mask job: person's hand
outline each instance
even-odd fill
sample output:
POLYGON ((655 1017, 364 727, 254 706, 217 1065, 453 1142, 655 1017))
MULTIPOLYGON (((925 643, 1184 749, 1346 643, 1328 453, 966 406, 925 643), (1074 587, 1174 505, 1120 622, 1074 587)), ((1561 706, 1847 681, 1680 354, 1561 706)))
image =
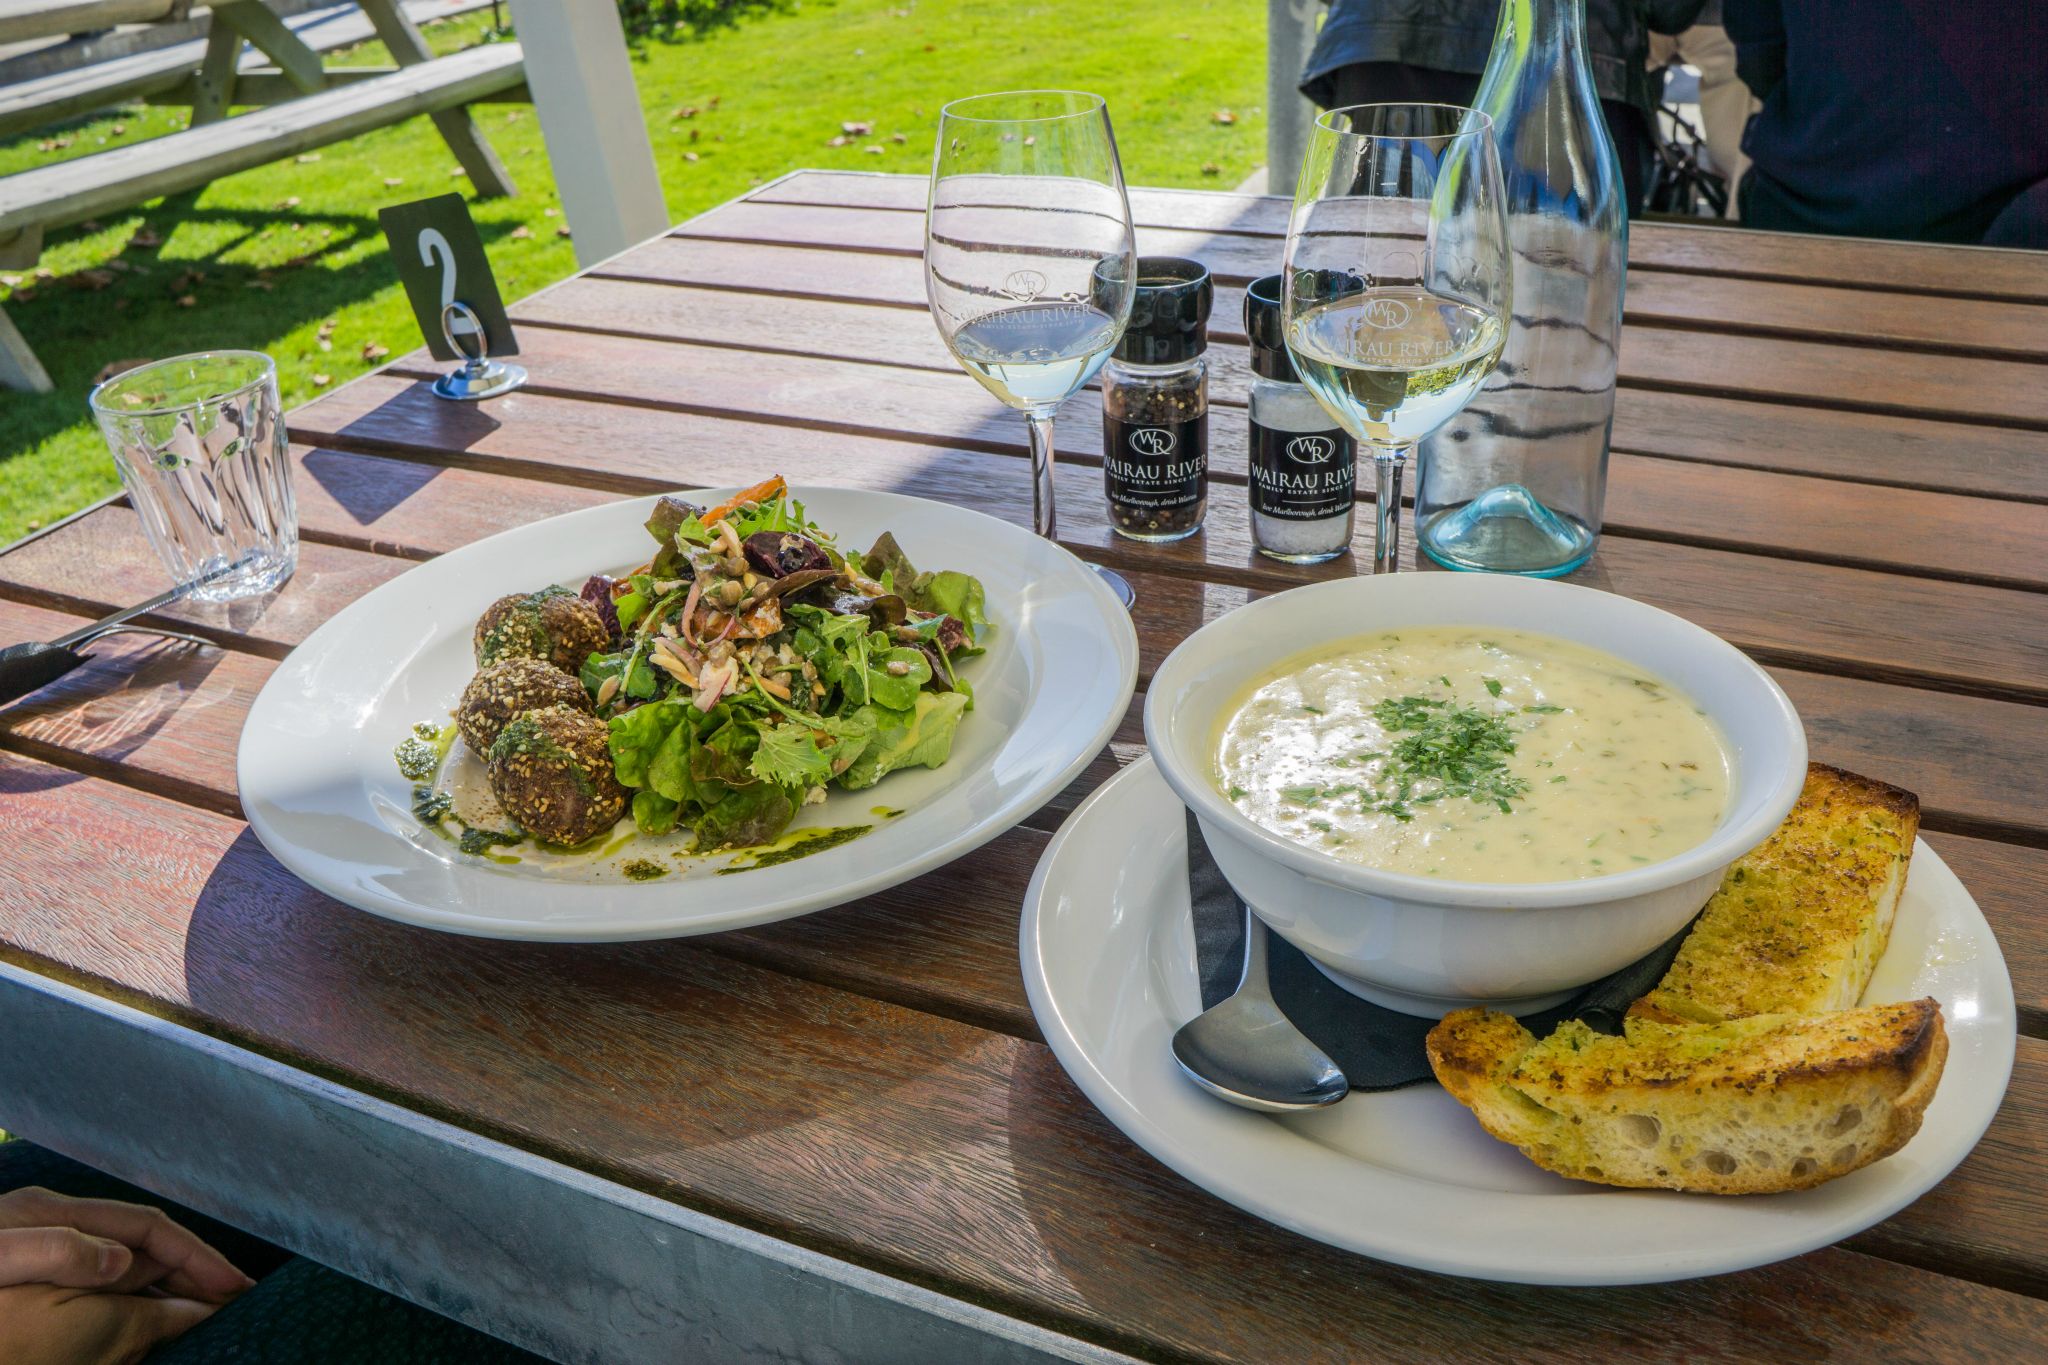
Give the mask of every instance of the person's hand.
POLYGON ((253 1283, 206 1243, 156 1209, 117 1201, 71 1199, 36 1187, 0 1194, 0 1360, 25 1363, 125 1362, 139 1360, 155 1345, 188 1330, 253 1283))

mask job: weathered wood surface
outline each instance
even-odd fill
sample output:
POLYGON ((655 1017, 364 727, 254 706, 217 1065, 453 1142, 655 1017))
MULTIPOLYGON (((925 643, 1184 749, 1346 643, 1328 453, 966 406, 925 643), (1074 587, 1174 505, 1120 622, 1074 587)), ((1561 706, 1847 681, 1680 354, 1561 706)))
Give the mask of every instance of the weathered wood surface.
MULTIPOLYGON (((42 861, 43 903, 0 909, 8 957, 117 991, 136 1004, 202 1023, 265 1051, 553 1157, 587 1165, 598 1113, 613 1176, 714 1213, 772 1222, 801 1242, 904 1274, 938 1276, 1014 1311, 1070 1328, 1205 1359, 1298 1360, 1604 1352, 1651 1331, 1685 1345, 1673 1355, 1740 1353, 1726 1320, 1779 1310, 1801 1321, 1800 1340, 1931 1350, 1930 1315, 1977 1348, 2048 1327, 2048 1305, 1832 1250, 1768 1270, 1648 1290, 1565 1292, 1479 1285, 1393 1269, 1312 1245, 1235 1213, 1144 1159, 1081 1100, 1042 1046, 745 963, 696 942, 578 947, 465 942, 351 913, 289 878, 238 824, 14 757, 0 757, 0 792, 37 799, 0 803, 0 835, 42 861), (146 886, 138 904, 108 933, 106 889, 146 886), (108 849, 90 854, 56 835, 76 826, 106 831, 108 849), (1894 1304, 1878 1323, 1862 1321, 1883 1295, 1894 1304), (1267 1292, 1243 1293, 1254 1274, 1267 1292)), ((2014 1145, 1987 1142, 1971 1162, 2016 1162, 1976 1203, 1996 1222, 1971 1229, 2022 1256, 2041 1215, 2041 1193, 2017 1199, 2030 1156, 2024 1115, 2009 1120, 2014 1145)))
MULTIPOLYGON (((1608 536, 1584 580, 1699 620, 1766 662, 1803 712, 1815 755, 1916 789, 1935 846, 1976 894, 2005 948, 2026 1032, 2007 1103, 1980 1149, 1932 1194, 1847 1245, 1762 1272, 1640 1291, 1544 1291, 1464 1284, 1347 1257, 1274 1230, 1199 1193, 1134 1150, 1085 1104, 1041 1045, 1016 973, 1016 905, 1049 833, 1086 793, 1142 751, 1141 698, 1105 752, 1045 810, 967 859, 897 889, 816 916, 696 942, 593 948, 478 943, 416 932, 343 909, 290 879, 239 825, 232 756, 244 714, 277 660, 331 613, 414 563, 506 528, 617 497, 759 476, 908 491, 1026 521, 1021 428, 952 367, 921 311, 915 180, 810 173, 788 179, 518 306, 534 388, 478 407, 432 401, 420 381, 442 368, 417 353, 292 415, 305 551, 299 576, 271 601, 168 613, 221 647, 106 640, 87 668, 0 714, 0 923, 0 954, 371 1092, 659 1195, 1141 1355, 1180 1360, 1531 1358, 1625 1353, 1654 1359, 2026 1356, 2048 1328, 2048 814, 2048 458, 2039 388, 1937 405, 1939 377, 2039 375, 2048 277, 2037 258, 1667 229, 1635 234, 1630 337, 1649 341, 1618 408, 1608 536)), ((1359 569, 1356 558, 1302 571, 1254 555, 1243 502, 1242 337, 1218 315, 1218 467, 1207 530, 1176 547, 1133 547, 1110 535, 1100 493, 1099 405, 1080 398, 1062 415, 1062 540, 1136 582, 1143 676, 1189 631, 1257 594, 1359 569)), ((0 639, 48 638, 162 583, 130 511, 117 503, 0 556, 0 639)), ((1139 219, 1232 270, 1277 253, 1275 204, 1235 196, 1139 192, 1139 219)))
POLYGON ((145 199, 209 183, 213 179, 399 122, 414 115, 454 108, 523 83, 522 57, 516 43, 476 47, 438 60, 220 122, 11 175, 0 181, 0 235, 22 228, 59 226, 123 208, 145 199))

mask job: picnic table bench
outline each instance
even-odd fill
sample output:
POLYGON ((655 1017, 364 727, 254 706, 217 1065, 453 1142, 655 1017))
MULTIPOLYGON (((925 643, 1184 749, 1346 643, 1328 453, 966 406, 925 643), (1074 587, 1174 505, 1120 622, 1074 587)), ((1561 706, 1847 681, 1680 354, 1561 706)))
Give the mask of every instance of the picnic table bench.
MULTIPOLYGON (((2048 535, 2048 256, 1675 227, 1634 231, 1606 539, 1578 580, 1655 603, 1716 631, 1767 665, 1805 717, 1814 756, 1918 791, 1928 839, 1984 907, 2010 965, 2023 1034, 2006 1104, 1972 1157, 1918 1203, 1840 1245, 1745 1274, 1640 1288, 1566 1291, 1453 1280, 1344 1254, 1255 1219, 1189 1185, 1135 1148, 1087 1103, 1040 1040, 1017 970, 1017 912, 1030 871, 1066 812, 1143 749, 1138 708, 1079 782, 1020 827, 944 869, 857 903, 777 925, 692 940, 579 947, 441 937, 341 907, 286 874, 239 820, 233 757, 244 714, 280 658, 339 607, 418 562, 501 529, 622 496, 760 477, 892 489, 1030 522, 1022 427, 955 367, 927 318, 920 265, 922 178, 804 172, 777 181, 517 305, 528 389, 473 407, 428 396, 440 365, 418 351, 291 414, 305 551, 296 578, 271 600, 167 613, 218 648, 103 642, 92 665, 0 714, 0 1038, 36 1040, 0 1051, 0 1125, 563 1361, 771 1358, 911 1361, 2035 1358, 2048 1328, 2048 535)), ((1288 206, 1275 198, 1135 190, 1140 251, 1197 256, 1216 272, 1211 505, 1205 533, 1170 547, 1115 539, 1101 495, 1100 403, 1077 396, 1060 420, 1061 540, 1137 586, 1141 683, 1184 635, 1254 595, 1357 570, 1370 554, 1306 569, 1256 557, 1247 524, 1239 290, 1278 261, 1288 206)), ((163 584, 130 509, 117 497, 0 553, 0 640, 49 638, 163 584)))
MULTIPOLYGON (((0 95, 0 133, 135 97, 189 103, 193 113, 188 129, 0 177, 0 266, 27 267, 36 263, 46 232, 157 197, 197 189, 217 178, 428 114, 481 197, 513 194, 512 181, 466 109, 481 100, 526 99, 523 52, 517 43, 487 44, 435 59, 410 11, 395 0, 359 0, 364 27, 328 30, 336 45, 350 32, 382 38, 399 65, 391 67, 327 68, 318 52, 261 0, 212 0, 206 37, 138 53, 89 42, 79 44, 75 63, 41 48, 16 60, 53 68, 0 95), (235 118, 227 115, 236 105, 260 106, 235 118), (256 65, 244 44, 275 65, 256 65)), ((183 0, 0 0, 0 38, 77 32, 80 26, 187 15, 183 0)), ((0 312, 0 386, 47 392, 51 382, 25 341, 0 312)))

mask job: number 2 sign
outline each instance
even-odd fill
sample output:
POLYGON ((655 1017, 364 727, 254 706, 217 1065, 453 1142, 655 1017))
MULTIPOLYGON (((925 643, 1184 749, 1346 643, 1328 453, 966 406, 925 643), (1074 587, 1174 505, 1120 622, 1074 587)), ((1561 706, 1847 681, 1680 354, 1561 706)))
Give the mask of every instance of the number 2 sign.
POLYGON ((458 341, 474 346, 469 339, 480 322, 486 344, 483 353, 492 356, 516 355, 518 347, 478 232, 462 196, 452 193, 381 209, 379 215, 394 262, 430 351, 442 361, 467 358, 449 344, 442 325, 443 311, 451 302, 465 303, 477 322, 458 311, 451 324, 458 341))

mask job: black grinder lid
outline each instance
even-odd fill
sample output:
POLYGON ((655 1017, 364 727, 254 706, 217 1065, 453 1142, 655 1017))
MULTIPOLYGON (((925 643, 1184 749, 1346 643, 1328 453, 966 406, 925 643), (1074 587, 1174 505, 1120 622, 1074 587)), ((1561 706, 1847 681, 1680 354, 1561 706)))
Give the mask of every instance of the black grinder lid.
POLYGON ((1113 354, 1117 360, 1140 365, 1168 365, 1188 361, 1202 354, 1207 344, 1206 328, 1213 302, 1214 287, 1207 268, 1193 260, 1161 256, 1137 257, 1137 280, 1128 327, 1113 354))
POLYGON ((1299 384, 1299 375, 1285 346, 1284 310, 1283 306, 1284 274, 1273 274, 1253 281, 1246 289, 1244 299, 1244 323, 1250 346, 1251 369, 1258 377, 1299 384))

